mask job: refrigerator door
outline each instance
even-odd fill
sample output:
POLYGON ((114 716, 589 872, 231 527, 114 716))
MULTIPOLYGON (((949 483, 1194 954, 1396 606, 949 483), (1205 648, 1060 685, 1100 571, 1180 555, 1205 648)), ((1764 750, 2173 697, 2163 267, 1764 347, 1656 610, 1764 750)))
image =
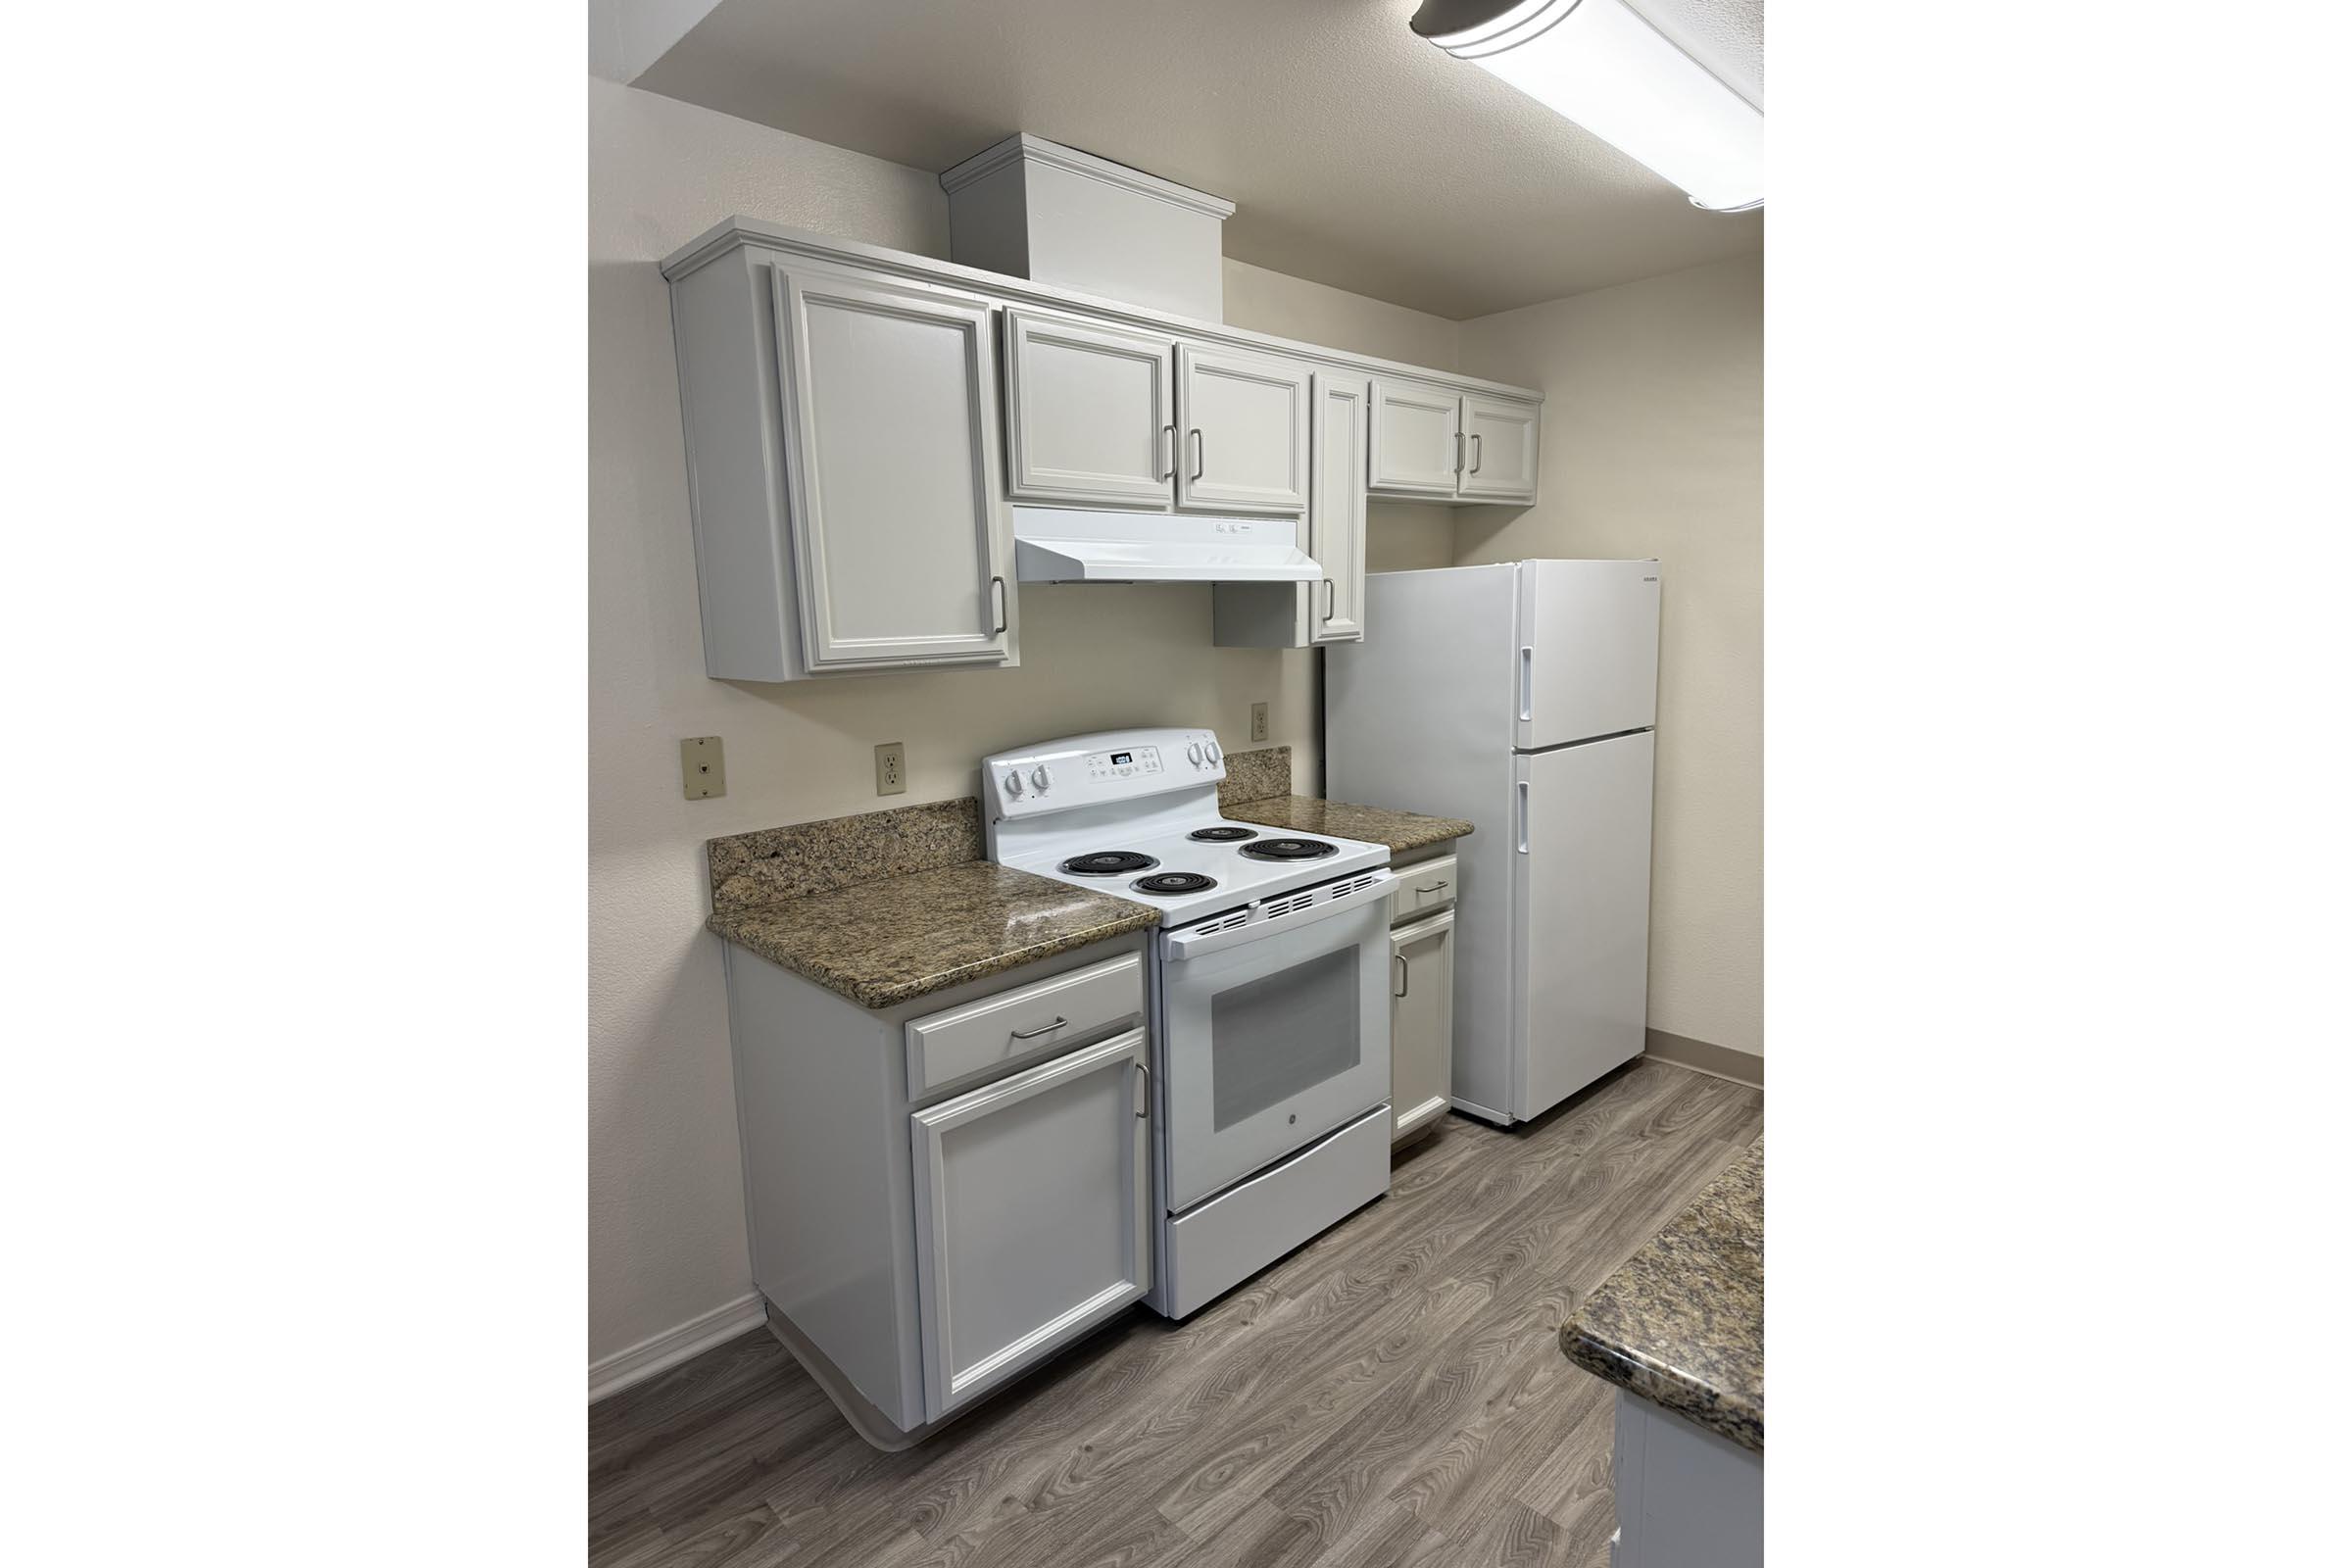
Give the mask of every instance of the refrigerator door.
POLYGON ((1647 727, 1655 723, 1660 568, 1656 561, 1528 561, 1519 565, 1518 642, 1513 691, 1516 749, 1533 750, 1647 727))
POLYGON ((1513 753, 1511 749, 1519 565, 1505 564, 1371 574, 1366 578, 1364 642, 1330 646, 1325 653, 1324 794, 1335 799, 1468 819, 1476 831, 1457 842, 1453 1092, 1458 1108, 1491 1121, 1508 1122, 1513 1067, 1511 994, 1513 753))
POLYGON ((1644 1050, 1653 734, 1645 732, 1517 757, 1516 803, 1509 849, 1513 869, 1514 942, 1512 994, 1516 1074, 1510 1112, 1517 1120, 1532 1118, 1644 1050))

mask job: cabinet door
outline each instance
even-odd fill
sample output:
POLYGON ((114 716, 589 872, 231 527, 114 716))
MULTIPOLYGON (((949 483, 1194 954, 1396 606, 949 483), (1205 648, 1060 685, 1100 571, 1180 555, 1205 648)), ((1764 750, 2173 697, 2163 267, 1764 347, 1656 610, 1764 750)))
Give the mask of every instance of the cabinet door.
POLYGON ((793 525, 805 661, 812 670, 958 662, 1007 662, 1013 652, 1009 514, 1002 501, 994 406, 994 357, 987 307, 981 303, 778 270, 773 287, 782 347, 778 362, 788 431, 793 525))
POLYGON ((1392 931, 1392 1090, 1393 1141, 1400 1141, 1426 1128, 1449 1108, 1451 1080, 1454 914, 1448 910, 1392 931))
POLYGON ((1369 485, 1373 491, 1421 496, 1453 497, 1456 493, 1461 445, 1459 417, 1461 401, 1455 393, 1420 382, 1376 377, 1372 383, 1369 485))
POLYGON ((1303 366, 1266 358, 1213 351, 1178 344, 1178 417, 1183 440, 1177 455, 1177 505, 1188 510, 1244 513, 1298 514, 1306 510, 1308 496, 1310 373, 1303 366))
POLYGON ((1149 1084, 1145 1031, 1134 1030, 912 1114, 917 1263, 925 1375, 926 1421, 941 1417, 1143 1298, 1150 1286, 1149 1084))
POLYGON ((1537 491, 1540 411, 1536 405, 1467 394, 1462 399, 1466 451, 1458 494, 1465 499, 1534 502, 1537 491))
POLYGON ((1323 568, 1324 580, 1309 584, 1311 642, 1322 643, 1359 640, 1363 637, 1362 609, 1366 529, 1366 475, 1370 384, 1366 378, 1320 371, 1315 373, 1312 420, 1313 485, 1310 499, 1308 552, 1323 568))
POLYGON ((1124 507, 1164 511, 1171 506, 1177 431, 1172 412, 1173 341, 1016 312, 1007 312, 1006 408, 1010 490, 1015 498, 1049 505, 1124 507))

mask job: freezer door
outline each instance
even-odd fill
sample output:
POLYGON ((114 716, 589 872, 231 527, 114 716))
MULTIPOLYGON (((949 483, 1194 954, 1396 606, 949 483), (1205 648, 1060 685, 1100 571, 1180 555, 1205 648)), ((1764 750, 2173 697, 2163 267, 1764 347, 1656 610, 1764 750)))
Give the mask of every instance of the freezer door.
POLYGON ((1651 726, 1655 721, 1660 568, 1655 561, 1531 561, 1521 564, 1514 697, 1517 749, 1532 750, 1651 726))
POLYGON ((1511 1113, 1529 1120, 1642 1051, 1644 1042, 1651 811, 1654 735, 1645 732, 1518 757, 1515 811, 1511 840, 1515 923, 1513 995, 1517 1078, 1511 1113))

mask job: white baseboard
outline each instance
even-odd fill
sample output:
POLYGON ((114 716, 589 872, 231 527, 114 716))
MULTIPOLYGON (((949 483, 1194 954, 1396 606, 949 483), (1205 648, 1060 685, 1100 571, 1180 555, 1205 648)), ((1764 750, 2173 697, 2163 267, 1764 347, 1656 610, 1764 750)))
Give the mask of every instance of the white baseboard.
POLYGON ((765 1312, 761 1296, 756 1291, 594 1362, 588 1367, 588 1402, 592 1403, 652 1377, 699 1353, 764 1324, 765 1312))

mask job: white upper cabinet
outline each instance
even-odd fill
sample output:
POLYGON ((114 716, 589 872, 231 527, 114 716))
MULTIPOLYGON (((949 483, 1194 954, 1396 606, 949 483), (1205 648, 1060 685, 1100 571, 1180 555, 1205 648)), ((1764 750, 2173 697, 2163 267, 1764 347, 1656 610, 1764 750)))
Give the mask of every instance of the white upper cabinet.
POLYGON ((707 675, 771 683, 905 668, 1012 666, 1020 660, 1013 517, 1014 505, 1296 520, 1298 545, 1327 569, 1313 584, 1218 584, 1216 642, 1294 648, 1360 638, 1367 497, 1523 505, 1535 500, 1541 394, 1269 339, 1040 284, 733 219, 667 259, 707 675))
POLYGON ((1396 378, 1373 379, 1369 486, 1374 494, 1463 502, 1532 503, 1536 499, 1540 407, 1532 403, 1475 393, 1460 393, 1428 383, 1396 378))
POLYGON ((1366 540, 1366 475, 1371 383, 1364 377, 1318 371, 1313 378, 1312 439, 1315 482, 1310 502, 1308 552, 1325 570, 1322 582, 1311 585, 1310 641, 1319 643, 1361 640, 1366 540))
POLYGON ((1408 379, 1375 378, 1372 382, 1369 484, 1373 491, 1451 499, 1457 491, 1460 399, 1456 392, 1408 379))
POLYGON ((1297 514, 1308 505, 1310 372, 1303 364, 1205 348, 1187 343, 1177 346, 1177 506, 1183 510, 1297 514))
POLYGON ((1175 358, 1173 340, 1016 311, 1007 311, 1005 374, 1010 494, 1017 500, 1054 506, 1102 506, 1165 511, 1170 507, 1177 433, 1171 404, 1175 358))
POLYGON ((1534 502, 1537 491, 1540 416, 1535 405, 1467 393, 1462 397, 1462 419, 1465 435, 1465 462, 1458 494, 1465 499, 1534 502))
POLYGON ((1010 528, 998 463, 991 324, 986 303, 818 274, 776 272, 771 286, 783 340, 778 368, 783 395, 803 660, 810 671, 951 662, 1004 663, 1011 656, 1010 528))
POLYGON ((1312 375, 1310 417, 1311 490, 1303 547, 1325 573, 1313 582, 1218 583, 1214 596, 1214 640, 1218 646, 1301 647, 1362 639, 1366 537, 1366 471, 1371 382, 1364 376, 1317 369, 1312 375))

